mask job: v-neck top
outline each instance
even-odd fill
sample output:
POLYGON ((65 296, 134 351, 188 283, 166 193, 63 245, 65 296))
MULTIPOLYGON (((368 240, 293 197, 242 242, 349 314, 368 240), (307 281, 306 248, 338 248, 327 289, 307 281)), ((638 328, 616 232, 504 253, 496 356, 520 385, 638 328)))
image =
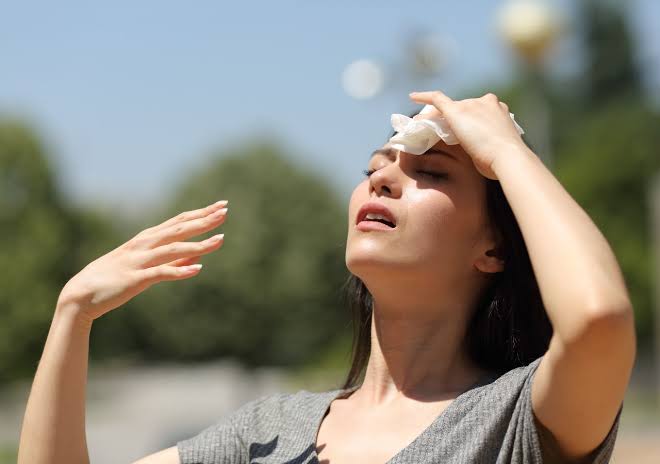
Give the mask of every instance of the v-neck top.
MULTIPOLYGON (((537 464, 559 462, 551 441, 536 421, 532 411, 531 396, 532 378, 542 357, 527 365, 516 368, 498 377, 485 378, 454 399, 423 432, 384 464, 478 463, 537 464)), ((248 402, 223 419, 192 437, 177 443, 181 464, 317 464, 316 439, 321 424, 333 400, 342 397, 359 387, 321 392, 300 391, 267 395, 248 402)), ((584 463, 608 463, 613 451, 621 412, 621 407, 607 436, 584 463)))

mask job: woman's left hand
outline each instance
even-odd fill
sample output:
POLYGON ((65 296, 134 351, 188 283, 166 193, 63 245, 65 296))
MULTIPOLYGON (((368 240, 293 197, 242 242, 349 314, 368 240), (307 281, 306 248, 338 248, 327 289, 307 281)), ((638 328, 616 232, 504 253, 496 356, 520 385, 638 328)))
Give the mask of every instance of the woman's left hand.
MULTIPOLYGON (((489 179, 497 179, 493 167, 497 158, 511 156, 513 151, 519 152, 521 148, 528 149, 518 132, 510 116, 508 106, 499 100, 496 95, 489 93, 481 97, 455 101, 439 91, 412 92, 409 98, 418 103, 433 105, 446 120, 452 131, 462 147, 471 157, 478 172, 489 179)), ((434 113, 428 113, 423 115, 416 115, 415 119, 428 117, 434 113)))

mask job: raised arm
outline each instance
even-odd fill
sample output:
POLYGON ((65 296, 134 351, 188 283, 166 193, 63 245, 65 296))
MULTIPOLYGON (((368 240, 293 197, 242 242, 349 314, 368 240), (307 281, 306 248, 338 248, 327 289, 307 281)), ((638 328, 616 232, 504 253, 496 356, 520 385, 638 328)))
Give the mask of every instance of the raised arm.
MULTIPOLYGON (((20 437, 18 464, 89 464, 85 430, 85 405, 90 330, 93 322, 104 314, 118 307, 157 282, 189 278, 197 274, 202 266, 194 264, 200 256, 216 250, 222 244, 222 236, 201 242, 187 242, 183 240, 208 231, 222 224, 226 215, 226 202, 219 202, 205 208, 181 214, 161 224, 143 231, 121 246, 91 263, 66 284, 59 297, 49 332, 28 400, 20 437)), ((179 462, 175 447, 140 460, 143 464, 174 464, 179 462)))
POLYGON ((611 428, 624 398, 636 352, 633 311, 622 274, 615 257, 605 238, 587 215, 540 160, 523 142, 510 119, 508 108, 492 93, 476 99, 454 101, 440 92, 423 92, 410 97, 420 103, 433 104, 444 116, 464 149, 471 157, 478 171, 486 177, 499 180, 522 232, 546 311, 554 329, 551 343, 536 372, 532 386, 532 408, 537 419, 554 437, 561 452, 569 459, 586 456, 602 442, 611 428))
POLYGON ((592 221, 531 151, 522 148, 521 152, 503 160, 494 167, 503 189, 516 216, 526 243, 545 307, 554 329, 550 345, 536 372, 532 386, 532 401, 534 412, 540 423, 550 431, 567 457, 578 458, 587 455, 605 439, 622 404, 634 362, 636 349, 633 310, 619 266, 606 240, 592 221))

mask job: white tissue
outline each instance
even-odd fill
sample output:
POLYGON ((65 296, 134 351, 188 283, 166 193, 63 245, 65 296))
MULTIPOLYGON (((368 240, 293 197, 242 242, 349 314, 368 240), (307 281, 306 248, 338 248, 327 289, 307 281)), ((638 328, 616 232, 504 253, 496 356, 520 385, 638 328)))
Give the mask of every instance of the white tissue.
MULTIPOLYGON (((391 122, 393 129, 397 132, 390 140, 392 148, 409 153, 418 155, 424 153, 436 144, 441 139, 448 145, 454 145, 459 143, 443 117, 437 117, 426 119, 415 120, 402 114, 391 114, 391 122)), ((518 125, 514 118, 514 114, 510 112, 510 117, 514 123, 519 134, 523 134, 524 130, 518 125)), ((423 114, 432 111, 435 106, 426 104, 419 114, 423 114)))

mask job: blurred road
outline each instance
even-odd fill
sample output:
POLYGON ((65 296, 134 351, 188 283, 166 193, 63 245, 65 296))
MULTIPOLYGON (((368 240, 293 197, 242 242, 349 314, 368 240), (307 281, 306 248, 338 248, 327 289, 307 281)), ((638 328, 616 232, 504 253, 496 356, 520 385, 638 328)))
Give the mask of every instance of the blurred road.
MULTIPOLYGON (((342 375, 337 373, 323 378, 293 378, 284 371, 275 369, 249 371, 232 362, 226 361, 190 366, 179 365, 134 367, 90 368, 87 407, 87 433, 91 462, 95 464, 129 463, 154 452, 174 445, 177 440, 193 436, 243 404, 262 395, 279 392, 291 392, 303 388, 313 391, 320 391, 336 388, 331 386, 342 375)), ((612 463, 660 464, 660 417, 631 401, 630 411, 625 407, 612 463)), ((17 443, 29 385, 22 384, 4 392, 0 398, 0 448, 17 443)))
MULTIPOLYGON (((90 369, 87 396, 87 439, 91 462, 95 464, 129 463, 154 452, 174 445, 178 440, 191 437, 247 402, 260 396, 286 390, 284 374, 276 370, 247 371, 233 362, 221 362, 192 366, 178 366, 145 367, 90 369)), ((17 443, 29 385, 19 385, 0 399, 0 448, 17 443)))

